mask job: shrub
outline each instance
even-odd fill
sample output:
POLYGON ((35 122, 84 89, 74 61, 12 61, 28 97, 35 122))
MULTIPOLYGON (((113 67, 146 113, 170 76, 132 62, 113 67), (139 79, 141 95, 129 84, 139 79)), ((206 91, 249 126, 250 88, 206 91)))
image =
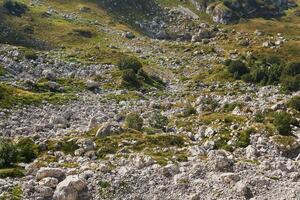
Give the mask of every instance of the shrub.
POLYGON ((126 69, 128 70, 123 70, 122 75, 122 85, 129 87, 140 88, 141 86, 141 84, 135 72, 131 69, 126 69))
POLYGON ((228 71, 232 74, 233 74, 236 79, 240 79, 241 76, 245 74, 249 73, 249 70, 245 63, 240 60, 232 60, 229 65, 228 67, 228 71))
POLYGON ((38 57, 36 53, 32 50, 26 50, 24 53, 25 58, 31 60, 36 60, 38 57))
POLYGON ((16 162, 17 154, 16 148, 11 141, 1 138, 0 139, 0 168, 10 167, 11 166, 16 162))
POLYGON ((92 38, 93 34, 91 31, 87 30, 78 29, 74 29, 73 31, 76 35, 87 38, 92 38))
POLYGON ((165 130, 166 127, 168 123, 168 119, 165 115, 164 117, 160 112, 157 112, 153 113, 153 114, 150 119, 150 124, 153 128, 162 129, 160 130, 165 130))
POLYGON ((38 146, 29 138, 22 138, 17 142, 16 147, 18 156, 17 160, 20 162, 23 162, 28 163, 32 161, 37 157, 38 151, 38 146))
POLYGON ((24 4, 16 1, 10 0, 5 0, 3 5, 4 9, 5 7, 11 15, 17 16, 19 17, 27 11, 28 7, 24 4))
POLYGON ((255 114, 254 117, 254 121, 258 123, 262 123, 264 121, 265 117, 261 112, 259 112, 255 114))
POLYGON ((128 128, 134 129, 139 131, 142 130, 143 124, 143 119, 137 114, 133 113, 128 115, 127 115, 125 119, 125 126, 128 128))
POLYGON ((290 135, 292 128, 291 130, 291 125, 296 125, 297 123, 296 119, 295 119, 289 114, 285 112, 276 112, 278 113, 274 113, 274 119, 273 123, 277 130, 278 130, 279 134, 284 135, 290 135))
POLYGON ((232 112, 236 107, 240 107, 241 108, 242 107, 242 103, 237 102, 233 102, 231 103, 227 103, 225 104, 223 109, 224 109, 225 112, 232 112))
POLYGON ((240 133, 239 134, 235 145, 236 147, 245 148, 250 144, 250 135, 254 132, 256 131, 252 128, 250 128, 240 133))
POLYGON ((188 116, 193 115, 197 113, 196 109, 191 105, 188 105, 183 111, 183 116, 188 117, 188 116))
POLYGON ((118 66, 120 70, 124 70, 131 69, 136 73, 142 68, 142 64, 137 58, 133 57, 126 57, 128 58, 123 58, 118 61, 117 66, 118 66))
POLYGON ((300 112, 300 96, 296 96, 292 98, 288 101, 288 106, 295 109, 296 110, 300 112))
POLYGON ((6 72, 5 71, 4 67, 0 64, 0 76, 4 76, 6 72))
POLYGON ((284 89, 290 91, 298 91, 300 88, 300 73, 299 75, 293 76, 285 76, 281 81, 281 83, 284 89))
POLYGON ((62 143, 61 144, 61 150, 66 154, 70 154, 75 153, 73 152, 79 148, 79 147, 74 140, 68 140, 70 141, 65 141, 62 143))
POLYGON ((291 76, 295 76, 299 74, 300 74, 300 62, 291 62, 293 63, 289 63, 286 67, 284 71, 285 74, 291 76))

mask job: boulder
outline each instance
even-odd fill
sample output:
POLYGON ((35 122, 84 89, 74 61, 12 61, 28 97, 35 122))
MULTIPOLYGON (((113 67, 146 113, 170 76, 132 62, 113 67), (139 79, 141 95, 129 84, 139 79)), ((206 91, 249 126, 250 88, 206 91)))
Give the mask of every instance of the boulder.
POLYGON ((71 175, 73 176, 68 176, 65 180, 59 183, 55 191, 53 196, 53 200, 81 200, 80 197, 81 194, 79 193, 86 192, 87 188, 87 186, 86 182, 77 175, 71 175))
POLYGON ((232 159, 228 158, 228 157, 225 152, 226 151, 218 150, 212 150, 214 151, 210 151, 208 155, 212 169, 213 170, 223 172, 231 172, 233 169, 233 165, 234 163, 232 159))
POLYGON ((122 34, 122 36, 128 39, 132 39, 136 37, 135 36, 132 32, 126 32, 122 34))
POLYGON ((240 181, 236 183, 235 188, 235 189, 238 194, 246 199, 251 199, 253 196, 251 189, 247 186, 247 184, 241 181, 240 181))
POLYGON ((47 178, 44 178, 39 181, 39 185, 48 187, 53 188, 55 188, 58 184, 59 182, 57 178, 49 177, 45 177, 47 178))
POLYGON ((65 173, 62 169, 58 168, 42 168, 37 172, 36 177, 36 178, 38 181, 44 178, 49 177, 57 178, 57 179, 61 180, 65 177, 65 173))
POLYGON ((65 128, 68 126, 68 122, 65 117, 57 115, 52 115, 50 119, 50 124, 52 124, 60 127, 65 128))
POLYGON ((96 133, 96 137, 101 137, 110 135, 114 134, 118 134, 122 132, 122 130, 121 126, 116 123, 107 122, 103 124, 99 127, 99 128, 96 133))
POLYGON ((57 77, 55 73, 56 72, 54 72, 51 70, 44 70, 42 73, 42 74, 46 79, 50 80, 55 81, 57 77))
POLYGON ((40 196, 45 197, 43 198, 48 198, 52 196, 53 194, 53 189, 49 187, 43 186, 39 186, 35 188, 37 189, 36 190, 39 192, 40 196))

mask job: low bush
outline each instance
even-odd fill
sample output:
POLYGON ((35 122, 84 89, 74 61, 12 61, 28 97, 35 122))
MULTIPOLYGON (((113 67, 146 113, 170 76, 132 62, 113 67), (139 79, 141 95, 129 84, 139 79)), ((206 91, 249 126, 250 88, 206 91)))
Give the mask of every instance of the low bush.
POLYGON ((3 7, 7 9, 10 14, 16 16, 21 17, 28 9, 28 8, 25 4, 12 0, 5 0, 3 6, 3 7))
POLYGON ((6 139, 0 138, 0 168, 4 168, 12 166, 17 160, 17 151, 15 145, 10 141, 6 139))
POLYGON ((117 65, 120 70, 126 70, 131 69, 136 73, 142 68, 142 64, 137 58, 133 57, 125 57, 127 58, 123 58, 118 61, 117 65))
POLYGON ((72 31, 74 32, 74 33, 79 36, 87 38, 92 38, 93 36, 93 34, 90 30, 76 29, 72 31))
POLYGON ((25 58, 31 60, 36 60, 38 57, 36 53, 32 50, 26 50, 24 53, 25 58))
POLYGON ((127 87, 140 88, 141 86, 141 84, 135 72, 133 72, 135 71, 131 69, 127 69, 122 71, 122 85, 126 86, 127 87))
POLYGON ((297 125, 298 123, 296 119, 292 117, 289 113, 283 112, 277 112, 273 114, 274 118, 273 123, 276 128, 278 131, 278 133, 282 135, 286 135, 286 136, 291 134, 291 129, 292 131, 291 125, 297 125))
POLYGON ((254 121, 258 123, 262 123, 264 121, 265 117, 263 114, 264 113, 259 112, 255 114, 254 117, 254 121))
POLYGON ((16 148, 18 156, 17 161, 20 162, 28 163, 32 161, 37 157, 38 153, 38 146, 29 138, 21 138, 16 144, 16 148))
POLYGON ((296 96, 292 98, 288 101, 288 106, 300 112, 300 96, 296 96))
POLYGON ((278 56, 273 56, 265 55, 263 56, 253 57, 249 59, 242 58, 238 60, 232 61, 234 60, 226 60, 225 64, 229 73, 237 80, 241 79, 246 82, 254 83, 262 85, 276 85, 280 83, 285 90, 290 91, 298 91, 300 88, 300 62, 295 62, 287 63, 278 56))
POLYGON ((0 76, 4 76, 6 72, 5 71, 4 67, 0 64, 0 76))
POLYGON ((164 117, 160 112, 154 112, 151 117, 150 120, 150 125, 154 128, 158 129, 165 130, 167 125, 168 125, 168 119, 165 115, 164 117))
POLYGON ((228 71, 233 74, 236 79, 240 79, 242 75, 249 73, 249 70, 245 63, 240 60, 232 60, 229 62, 228 60, 228 71))
POLYGON ((132 113, 128 115, 127 115, 125 119, 125 125, 128 129, 129 128, 140 131, 141 129, 142 131, 143 124, 143 120, 138 114, 132 113))
POLYGON ((193 115, 197 113, 196 109, 191 105, 189 105, 185 108, 184 108, 183 112, 183 116, 186 117, 191 116, 189 115, 193 115))

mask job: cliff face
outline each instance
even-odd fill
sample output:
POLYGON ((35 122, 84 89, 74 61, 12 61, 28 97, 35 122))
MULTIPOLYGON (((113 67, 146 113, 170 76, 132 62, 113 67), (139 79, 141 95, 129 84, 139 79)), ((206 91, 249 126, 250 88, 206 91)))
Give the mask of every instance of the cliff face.
POLYGON ((206 10, 207 13, 210 14, 215 22, 220 23, 226 24, 235 21, 237 21, 242 18, 263 17, 273 17, 281 15, 283 11, 289 7, 294 5, 294 3, 288 0, 268 0, 264 1, 252 0, 224 0, 220 1, 204 0, 190 0, 199 10, 206 10))

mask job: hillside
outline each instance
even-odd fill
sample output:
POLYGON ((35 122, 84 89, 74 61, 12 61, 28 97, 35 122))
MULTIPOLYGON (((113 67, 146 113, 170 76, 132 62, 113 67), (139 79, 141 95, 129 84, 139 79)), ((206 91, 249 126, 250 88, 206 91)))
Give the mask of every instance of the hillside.
POLYGON ((300 54, 300 1, 276 0, 261 1, 257 0, 0 0, 0 200, 30 200, 171 199, 209 200, 218 199, 242 199, 265 200, 281 199, 296 200, 300 199, 300 54))

